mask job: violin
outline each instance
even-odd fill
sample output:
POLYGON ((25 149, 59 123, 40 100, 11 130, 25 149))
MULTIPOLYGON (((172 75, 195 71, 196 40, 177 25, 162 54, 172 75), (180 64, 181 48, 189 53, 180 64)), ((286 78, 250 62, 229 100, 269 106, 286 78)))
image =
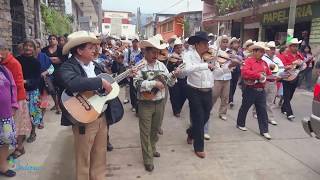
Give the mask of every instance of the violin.
POLYGON ((183 60, 181 55, 179 54, 173 53, 175 54, 170 55, 172 56, 168 58, 168 61, 175 64, 179 64, 182 63, 183 60))
POLYGON ((214 50, 212 49, 210 49, 202 55, 202 59, 203 57, 204 61, 209 62, 211 62, 215 60, 216 58, 214 57, 217 57, 212 54, 214 54, 214 50))
POLYGON ((168 59, 168 55, 169 53, 167 49, 163 49, 162 51, 161 49, 158 55, 158 60, 161 61, 166 61, 168 59))

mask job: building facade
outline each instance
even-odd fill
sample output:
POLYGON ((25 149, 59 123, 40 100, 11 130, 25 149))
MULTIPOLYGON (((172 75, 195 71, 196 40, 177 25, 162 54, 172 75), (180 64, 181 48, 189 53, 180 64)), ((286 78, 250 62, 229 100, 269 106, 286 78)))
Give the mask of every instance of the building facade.
POLYGON ((188 37, 192 35, 197 31, 201 31, 201 26, 202 12, 200 11, 194 11, 190 12, 183 12, 178 14, 163 21, 158 23, 157 26, 157 33, 161 34, 163 36, 164 40, 167 40, 174 35, 184 38, 188 37))
MULTIPOLYGON (((203 19, 203 25, 206 30, 218 34, 225 34, 236 37, 240 37, 244 42, 248 39, 268 41, 273 40, 282 43, 285 41, 287 34, 290 0, 261 0, 256 4, 249 0, 230 10, 227 14, 221 15, 217 14, 217 7, 212 0, 204 0, 203 19)), ((310 32, 310 42, 316 44, 320 41, 320 37, 318 35, 318 22, 320 15, 320 0, 298 0, 296 12, 296 22, 294 32, 294 36, 301 39, 301 32, 306 31, 310 32)))
POLYGON ((130 38, 134 36, 136 36, 136 25, 132 24, 131 18, 133 17, 133 13, 129 12, 121 11, 104 11, 103 15, 102 28, 102 33, 106 35, 109 35, 119 37, 123 37, 130 38))
POLYGON ((16 52, 16 47, 19 43, 23 42, 24 39, 29 38, 40 38, 40 15, 39 11, 40 7, 40 1, 38 0, 33 1, 11 0, 0 0, 0 38, 5 40, 12 51, 16 52))

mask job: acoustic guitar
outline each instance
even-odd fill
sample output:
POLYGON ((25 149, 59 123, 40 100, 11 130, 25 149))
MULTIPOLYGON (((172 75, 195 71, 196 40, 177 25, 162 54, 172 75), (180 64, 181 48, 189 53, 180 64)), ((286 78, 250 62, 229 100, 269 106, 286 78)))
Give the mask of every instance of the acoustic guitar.
POLYGON ((287 81, 292 81, 296 79, 301 71, 305 70, 307 67, 306 62, 310 60, 309 59, 304 59, 306 60, 302 61, 303 62, 297 65, 295 65, 290 69, 283 71, 285 72, 280 73, 280 76, 284 77, 281 79, 287 81))
POLYGON ((127 70, 114 78, 110 74, 104 73, 100 74, 96 76, 108 81, 112 87, 112 91, 107 94, 104 89, 102 89, 95 91, 88 91, 71 94, 64 90, 61 97, 61 104, 68 112, 73 118, 76 122, 73 123, 90 123, 94 121, 99 117, 101 113, 105 111, 107 107, 106 103, 111 100, 116 98, 119 94, 120 90, 118 83, 119 82, 128 77, 131 73, 133 68, 136 69, 140 69, 145 66, 145 62, 142 62, 136 66, 132 68, 127 70))
MULTIPOLYGON (((140 93, 140 94, 144 100, 153 100, 158 92, 161 90, 155 87, 150 91, 144 91, 140 93)), ((168 83, 172 78, 175 78, 174 74, 174 70, 173 72, 169 73, 169 75, 161 74, 155 77, 154 79, 159 81, 163 83, 164 85, 168 83)), ((176 68, 182 69, 181 70, 185 68, 187 64, 183 63, 181 64, 176 68)))

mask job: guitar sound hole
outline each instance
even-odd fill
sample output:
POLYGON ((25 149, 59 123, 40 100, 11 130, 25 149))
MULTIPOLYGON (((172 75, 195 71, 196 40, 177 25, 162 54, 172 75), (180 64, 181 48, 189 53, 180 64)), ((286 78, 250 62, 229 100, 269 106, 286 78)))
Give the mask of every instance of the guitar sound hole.
POLYGON ((85 109, 85 110, 90 111, 91 110, 91 106, 90 105, 82 96, 78 94, 77 96, 76 94, 76 98, 81 104, 85 109))

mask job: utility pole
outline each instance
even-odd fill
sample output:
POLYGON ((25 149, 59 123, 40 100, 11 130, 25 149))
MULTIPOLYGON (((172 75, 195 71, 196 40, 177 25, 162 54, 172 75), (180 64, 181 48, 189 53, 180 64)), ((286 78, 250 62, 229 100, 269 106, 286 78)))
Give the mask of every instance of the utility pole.
POLYGON ((103 19, 102 15, 103 17, 102 6, 102 0, 99 0, 97 4, 98 8, 98 32, 101 33, 102 33, 102 17, 103 19))
POLYGON ((293 38, 294 34, 295 19, 296 17, 296 11, 297 1, 299 0, 291 0, 290 5, 289 18, 288 22, 287 37, 287 42, 291 40, 293 38))

